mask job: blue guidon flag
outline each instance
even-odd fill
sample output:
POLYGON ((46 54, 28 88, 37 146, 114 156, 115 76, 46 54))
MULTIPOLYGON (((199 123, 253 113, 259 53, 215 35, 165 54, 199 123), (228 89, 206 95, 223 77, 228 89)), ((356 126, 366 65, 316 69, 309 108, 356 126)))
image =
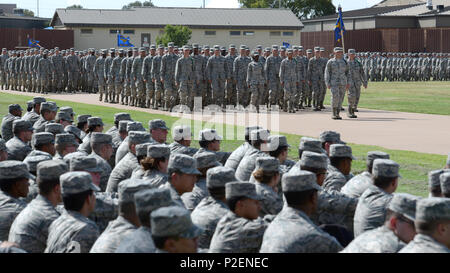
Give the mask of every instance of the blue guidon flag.
POLYGON ((337 42, 341 42, 342 38, 342 32, 345 33, 345 28, 343 20, 342 11, 342 10, 341 6, 338 7, 339 15, 339 16, 336 23, 335 32, 335 39, 337 42))
POLYGON ((291 47, 290 46, 290 44, 286 42, 283 42, 283 46, 287 48, 291 47))
POLYGON ((41 48, 41 47, 39 43, 41 41, 39 41, 32 39, 28 38, 28 47, 33 48, 41 48))
POLYGON ((125 37, 119 34, 117 35, 118 47, 135 47, 134 45, 130 43, 130 37, 125 38, 125 37))

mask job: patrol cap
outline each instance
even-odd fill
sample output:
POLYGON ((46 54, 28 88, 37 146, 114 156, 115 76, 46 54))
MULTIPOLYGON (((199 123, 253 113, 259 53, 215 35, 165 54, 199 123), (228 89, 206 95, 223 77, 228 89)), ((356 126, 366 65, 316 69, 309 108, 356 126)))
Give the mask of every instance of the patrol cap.
POLYGON ((272 50, 278 50, 279 48, 279 46, 277 45, 272 45, 272 50))
POLYGON ((293 53, 293 49, 290 48, 288 49, 287 50, 288 53, 293 53))
POLYGON ((340 134, 340 133, 333 131, 325 131, 320 134, 319 138, 322 143, 329 142, 335 143, 338 144, 346 144, 345 142, 341 141, 340 134))
POLYGON ((255 130, 251 131, 250 136, 250 140, 255 141, 268 141, 270 136, 270 131, 265 129, 257 129, 259 130, 255 130))
POLYGON ((62 124, 56 123, 47 123, 45 126, 45 132, 48 132, 54 134, 52 135, 60 134, 64 132, 64 126, 62 124))
POLYGON ((286 47, 285 46, 281 46, 281 51, 286 51, 286 47))
POLYGON ((151 130, 158 129, 169 130, 171 129, 166 126, 166 122, 163 120, 159 119, 156 119, 149 121, 149 129, 151 130))
POLYGON ((195 43, 193 44, 192 45, 193 49, 198 49, 199 47, 199 45, 195 43))
POLYGON ((317 183, 317 178, 315 174, 311 172, 307 171, 303 171, 298 169, 294 169, 294 171, 283 175, 282 180, 282 188, 283 192, 301 192, 311 190, 316 190, 320 191, 321 187, 317 183))
POLYGON ((127 51, 128 53, 133 52, 133 49, 132 48, 128 48, 127 51))
POLYGON ((128 135, 128 142, 131 144, 140 144, 148 142, 152 141, 151 140, 150 134, 148 132, 134 131, 130 131, 128 135))
POLYGON ((9 113, 10 112, 15 111, 23 111, 23 110, 19 104, 12 104, 8 106, 9 113))
POLYGON ((182 50, 188 50, 192 49, 188 46, 186 45, 182 47, 182 50))
POLYGON ((303 51, 304 49, 304 47, 302 46, 300 46, 298 47, 299 51, 303 51))
POLYGON ((33 134, 31 144, 32 142, 32 146, 35 147, 41 145, 52 144, 56 143, 54 141, 55 138, 53 134, 52 133, 44 132, 40 132, 42 133, 37 133, 33 134))
POLYGON ((384 177, 391 178, 402 177, 399 173, 399 164, 394 161, 387 159, 375 159, 373 165, 372 173, 374 177, 384 177))
POLYGON ((73 120, 70 114, 66 112, 58 112, 55 118, 55 120, 61 120, 71 122, 73 122, 73 120))
POLYGON ((5 144, 6 144, 5 140, 0 138, 0 151, 7 151, 7 149, 5 144))
POLYGON ((255 171, 256 170, 262 169, 265 172, 279 172, 279 169, 280 163, 278 159, 273 157, 260 157, 256 159, 255 171))
POLYGON ((112 136, 107 134, 95 132, 91 134, 91 145, 94 144, 111 144, 112 146, 112 136))
POLYGON ((440 169, 442 170, 434 170, 429 172, 428 175, 428 184, 430 189, 439 188, 440 188, 440 175, 444 173, 444 170, 440 169))
POLYGON ((296 45, 295 45, 291 48, 295 51, 298 51, 299 47, 296 45))
POLYGON ((138 52, 138 48, 134 47, 136 48, 133 48, 133 52, 138 52))
POLYGON ((55 180, 59 179, 61 175, 69 171, 69 169, 67 165, 64 161, 60 160, 45 160, 37 164, 37 183, 42 182, 42 180, 55 180))
POLYGON ((314 47, 314 51, 316 52, 320 52, 320 47, 314 47))
POLYGON ((41 102, 41 107, 40 109, 42 114, 42 111, 47 110, 53 112, 57 112, 58 108, 56 104, 51 102, 43 102, 42 104, 41 102))
POLYGON ((142 47, 138 50, 141 52, 146 52, 146 49, 143 47, 142 47))
POLYGON ((90 115, 81 115, 77 116, 77 123, 80 123, 87 122, 90 117, 93 117, 90 115))
POLYGON ((255 51, 251 54, 254 56, 259 56, 259 52, 257 51, 255 51))
POLYGON ((32 177, 30 175, 26 164, 22 162, 18 161, 11 160, 8 160, 0 162, 0 179, 13 179, 24 178, 28 178, 32 177))
POLYGON ((116 113, 114 116, 114 121, 115 123, 121 121, 125 120, 128 121, 132 121, 130 114, 126 113, 116 113))
POLYGON ((135 149, 136 151, 136 157, 147 157, 147 148, 152 144, 150 143, 142 143, 144 144, 140 144, 136 145, 135 149))
POLYGON ((101 51, 103 55, 107 54, 108 50, 107 52, 107 49, 101 49, 101 51))
POLYGON ((343 52, 343 49, 340 47, 335 47, 334 50, 335 53, 342 52, 343 52))
POLYGON ((272 135, 269 137, 270 147, 270 151, 274 151, 280 148, 290 147, 290 145, 288 144, 286 136, 280 135, 272 135))
POLYGON ((119 122, 118 127, 118 131, 121 132, 127 132, 127 126, 129 122, 128 120, 122 120, 120 121, 119 122))
POLYGON ((145 129, 142 124, 141 122, 128 122, 127 127, 127 132, 136 131, 145 131, 145 129))
POLYGON ((215 167, 223 165, 221 163, 217 161, 217 158, 215 154, 210 152, 203 152, 201 153, 196 153, 193 157, 197 162, 197 168, 200 169, 211 167, 215 167))
POLYGON ((153 236, 160 237, 177 237, 190 239, 195 238, 202 234, 203 230, 194 224, 192 222, 190 212, 187 210, 178 206, 171 206, 169 207, 163 207, 156 210, 151 213, 151 232, 153 236))
POLYGON ((249 126, 251 127, 246 127, 245 130, 245 137, 247 138, 251 137, 250 136, 251 131, 256 130, 263 129, 262 127, 256 126, 249 126))
POLYGON ((204 45, 203 49, 205 50, 209 50, 210 49, 209 45, 204 45))
POLYGON ((229 47, 229 49, 235 49, 236 47, 236 45, 232 44, 230 44, 229 47))
POLYGON ((169 207, 172 203, 172 199, 170 194, 170 190, 165 188, 154 188, 150 189, 144 189, 140 190, 134 194, 134 199, 136 210, 138 215, 145 214, 149 215, 153 211, 159 208, 164 207, 169 207))
POLYGON ((175 126, 172 133, 174 141, 189 140, 193 139, 192 138, 192 134, 190 126, 185 125, 181 125, 179 126, 175 126))
POLYGON ((213 48, 215 49, 213 50, 220 50, 220 46, 219 45, 215 45, 213 48))
POLYGON ((218 166, 210 169, 208 169, 206 176, 206 182, 207 188, 211 189, 214 188, 224 188, 227 183, 237 181, 237 180, 235 176, 235 172, 236 171, 231 168, 222 166, 218 166))
POLYGON ((102 171, 101 167, 97 165, 97 162, 95 158, 87 156, 78 156, 76 157, 72 157, 70 160, 70 171, 72 172, 77 171, 81 171, 93 173, 101 173, 102 171))
POLYGON ((101 118, 99 117, 90 117, 87 119, 87 123, 89 127, 94 126, 104 126, 104 124, 101 118))
POLYGON ((450 193, 450 171, 446 171, 440 175, 440 184, 442 193, 446 194, 450 193))
POLYGON ((141 190, 149 189, 152 187, 150 182, 148 181, 143 180, 139 179, 128 179, 119 183, 118 188, 118 195, 119 203, 134 203, 134 194, 141 190))
POLYGON ((256 193, 256 188, 254 183, 246 182, 230 182, 225 185, 225 195, 227 200, 228 200, 232 198, 243 197, 255 200, 259 200, 263 199, 256 193))
POLYGON ((169 48, 173 48, 174 47, 174 43, 173 42, 169 42, 168 45, 169 48))
POLYGON ((51 156, 49 155, 37 155, 33 156, 28 156, 24 159, 23 163, 25 163, 30 173, 32 173, 36 174, 37 170, 37 165, 41 162, 51 160, 49 161, 53 161, 51 156))
POLYGON ((329 152, 331 157, 350 158, 354 160, 356 160, 356 159, 352 154, 352 148, 349 146, 342 144, 331 144, 329 152))
POLYGON ((356 50, 354 49, 349 49, 348 52, 350 54, 356 54, 356 50))
POLYGON ((266 52, 270 52, 270 48, 268 47, 266 47, 264 51, 266 52))
POLYGON ((326 154, 326 152, 322 147, 322 143, 320 140, 312 138, 306 137, 302 137, 300 141, 299 147, 299 151, 303 151, 303 152, 307 151, 312 152, 326 154))
POLYGON ((321 52, 325 52, 325 48, 321 47, 320 50, 321 52))
POLYGON ((223 139, 222 136, 219 135, 216 130, 212 129, 204 129, 199 132, 199 141, 212 141, 219 140, 219 141, 223 139))
POLYGON ((28 121, 20 119, 17 119, 13 121, 13 132, 29 131, 33 131, 34 129, 32 123, 28 121))
POLYGON ((164 49, 164 45, 160 44, 159 46, 158 44, 158 49, 164 49))
POLYGON ((308 151, 304 151, 300 160, 300 166, 303 167, 318 169, 327 169, 328 164, 328 160, 327 156, 322 153, 317 153, 308 151))
POLYGON ((311 54, 313 53, 313 50, 312 49, 308 49, 307 48, 306 53, 311 54))
MULTIPOLYGON (((151 145, 147 146, 147 157, 156 158, 166 158, 166 159, 170 158, 170 147, 166 145, 160 144, 156 144, 158 145, 151 145)), ((169 162, 169 167, 170 165, 170 160, 169 162)))
POLYGON ((60 112, 64 112, 70 114, 68 115, 72 115, 76 114, 73 110, 73 108, 68 106, 63 106, 65 107, 61 107, 59 110, 60 112))
POLYGON ((115 48, 110 48, 109 51, 110 53, 114 53, 115 52, 115 48))
POLYGON ((40 104, 47 101, 46 100, 44 97, 34 97, 33 100, 34 104, 40 104))
POLYGON ((60 145, 71 145, 76 146, 78 147, 79 145, 74 135, 69 133, 60 133, 62 134, 57 134, 55 138, 55 144, 60 145))
POLYGON ((75 136, 78 140, 82 141, 81 136, 81 130, 75 126, 71 125, 64 127, 64 132, 69 133, 75 136))
POLYGON ((430 197, 432 198, 426 198, 422 199, 417 202, 416 214, 415 217, 416 221, 428 223, 438 221, 446 221, 450 220, 450 198, 430 197))
POLYGON ((153 44, 151 45, 150 46, 151 51, 152 50, 156 50, 156 46, 157 45, 153 44))
POLYGON ((81 172, 75 171, 77 172, 69 172, 64 174, 60 176, 61 192, 62 196, 67 196, 85 192, 89 190, 100 191, 100 188, 94 184, 93 185, 92 176, 87 172, 81 172))
POLYGON ((410 194, 404 193, 394 193, 394 195, 390 203, 389 204, 388 209, 392 211, 400 214, 408 219, 412 221, 415 221, 416 208, 417 202, 421 199, 418 197, 410 194))
POLYGON ((372 162, 376 159, 390 159, 390 155, 384 152, 378 151, 369 151, 367 154, 367 164, 370 165, 374 163, 372 162))
POLYGON ((74 48, 70 48, 70 51, 73 52, 76 50, 74 48))
POLYGON ((198 175, 202 174, 197 170, 197 164, 196 160, 192 157, 187 155, 181 154, 175 154, 171 156, 170 157, 168 167, 169 170, 177 171, 186 174, 191 174, 198 175))

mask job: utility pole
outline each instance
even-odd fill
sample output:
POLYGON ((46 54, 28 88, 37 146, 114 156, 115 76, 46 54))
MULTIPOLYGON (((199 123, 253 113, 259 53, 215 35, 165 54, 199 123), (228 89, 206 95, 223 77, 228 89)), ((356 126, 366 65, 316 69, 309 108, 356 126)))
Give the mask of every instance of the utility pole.
POLYGON ((203 8, 207 7, 205 5, 205 0, 203 0, 203 8))
POLYGON ((37 0, 37 17, 39 17, 39 0, 37 0))

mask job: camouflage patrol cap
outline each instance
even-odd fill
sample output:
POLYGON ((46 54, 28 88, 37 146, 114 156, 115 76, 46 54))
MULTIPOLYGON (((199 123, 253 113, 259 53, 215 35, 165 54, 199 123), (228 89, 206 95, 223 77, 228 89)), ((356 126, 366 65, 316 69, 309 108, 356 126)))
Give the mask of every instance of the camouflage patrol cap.
POLYGON ((146 48, 144 47, 142 47, 138 50, 141 52, 147 52, 146 48))
POLYGON ((159 46, 158 44, 158 49, 164 49, 164 45, 160 44, 159 46))
POLYGON ((136 47, 131 50, 134 52, 138 52, 138 47, 137 49, 136 47))
POLYGON ((199 141, 212 141, 219 140, 219 141, 223 139, 222 136, 220 136, 216 130, 212 129, 204 129, 199 132, 199 141))
POLYGON ((339 47, 335 47, 334 50, 335 53, 342 52, 343 52, 343 48, 339 47))
POLYGON ((46 100, 44 97, 35 97, 34 96, 33 101, 35 104, 40 104, 47 101, 46 100))
POLYGON ((292 45, 292 49, 295 51, 298 51, 299 47, 300 46, 295 45, 293 47, 292 45))
POLYGON ((70 51, 73 52, 76 50, 74 48, 70 48, 70 51))
POLYGON ((87 123, 89 127, 94 126, 104 126, 104 124, 101 118, 99 117, 90 117, 87 119, 87 123))
POLYGON ((23 111, 23 110, 19 104, 10 104, 8 107, 9 112, 16 111, 23 111))
POLYGON ((81 130, 75 126, 71 125, 64 127, 64 132, 69 133, 75 136, 78 140, 82 141, 81 136, 81 130))
POLYGON ((171 129, 167 127, 165 121, 160 119, 156 119, 149 121, 149 130, 160 129, 166 130, 170 130, 171 129))
POLYGON ((47 123, 45 126, 45 132, 48 132, 54 134, 52 135, 60 134, 64 132, 64 126, 62 124, 56 123, 47 123))
POLYGON ((174 47, 174 43, 173 42, 169 42, 168 45, 169 48, 173 48, 174 47))
POLYGON ((130 131, 128 135, 128 142, 131 144, 140 144, 150 142, 151 138, 149 133, 148 132, 134 131, 130 131))
POLYGON ((76 114, 73 110, 73 108, 68 106, 63 106, 65 107, 62 107, 58 110, 61 112, 67 113, 71 116, 75 114, 76 114))
POLYGON ((209 45, 204 45, 203 49, 205 50, 209 50, 210 49, 209 45))
POLYGON ((0 138, 0 151, 7 151, 7 149, 5 144, 6 144, 5 140, 0 138))
POLYGON ((77 122, 80 123, 87 122, 90 117, 93 117, 90 115, 81 115, 77 116, 77 122))
POLYGON ((171 155, 169 160, 168 169, 186 174, 193 174, 198 175, 202 174, 197 170, 197 164, 196 160, 192 157, 187 155, 181 154, 173 154, 175 155, 171 155))
POLYGON ((316 47, 318 46, 314 47, 314 51, 316 52, 320 52, 320 47, 316 47))
POLYGON ((100 188, 93 183, 92 176, 87 172, 81 172, 75 171, 77 172, 69 172, 64 174, 60 176, 61 192, 62 196, 68 196, 88 191, 89 190, 100 191, 100 188))
POLYGON ((118 127, 118 131, 121 132, 127 132, 127 126, 130 121, 126 120, 122 120, 120 121, 119 122, 118 127))
POLYGON ((223 165, 221 163, 217 161, 217 158, 215 154, 210 152, 203 152, 201 153, 196 153, 193 157, 197 162, 197 168, 200 169, 211 167, 215 167, 223 165))
POLYGON ((225 185, 225 195, 227 200, 231 199, 232 198, 243 197, 255 200, 262 200, 262 198, 258 195, 256 191, 256 187, 254 183, 246 182, 239 182, 235 181, 237 182, 230 182, 225 185))
POLYGON ((279 46, 277 45, 272 45, 272 50, 278 50, 279 48, 279 46))
POLYGON ((250 140, 255 141, 269 141, 270 133, 270 131, 265 129, 257 129, 259 130, 255 130, 251 131, 250 136, 250 140))
POLYGON ((190 126, 185 125, 181 125, 179 126, 175 126, 173 129, 172 133, 174 141, 189 140, 191 140, 193 135, 192 134, 190 126))
POLYGON ((417 204, 415 219, 418 221, 428 223, 438 221, 446 221, 450 220, 450 199, 448 198, 430 197, 432 198, 425 198, 418 201, 417 204))
POLYGON ((289 144, 288 144, 286 136, 280 135, 271 135, 269 138, 270 147, 270 151, 275 151, 279 148, 291 147, 290 146, 289 144))
POLYGON ((41 162, 37 164, 37 178, 38 186, 42 179, 43 180, 55 180, 59 179, 61 175, 69 171, 67 164, 64 161, 60 160, 47 160, 41 162))
POLYGON ((384 177, 391 178, 402 177, 399 173, 399 164, 394 161, 386 159, 375 159, 373 165, 372 173, 374 177, 384 177))
POLYGON ((56 104, 49 102, 45 102, 41 103, 41 109, 40 107, 41 113, 45 110, 47 110, 53 112, 57 112, 58 108, 57 108, 56 104))
POLYGON ((70 114, 66 112, 58 112, 55 118, 55 120, 61 120, 71 122, 73 122, 73 120, 70 114))
POLYGON ((356 50, 354 49, 349 49, 348 52, 350 54, 356 54, 356 50))
POLYGON ((236 177, 235 176, 235 170, 231 169, 232 168, 221 166, 217 166, 219 167, 215 167, 208 170, 206 176, 206 182, 207 188, 211 189, 214 188, 224 188, 227 183, 237 181, 236 177))
POLYGON ((312 49, 308 49, 307 48, 306 53, 311 54, 313 53, 313 50, 312 49))
POLYGON ((124 53, 124 49, 120 49, 118 50, 119 54, 123 54, 124 53))
POLYGON ((390 159, 390 155, 384 152, 378 151, 369 151, 367 154, 367 164, 370 165, 374 163, 372 162, 376 159, 390 159))
POLYGON ((417 202, 421 199, 418 197, 410 194, 404 193, 394 193, 394 195, 391 201, 388 206, 388 209, 395 212, 400 214, 412 221, 415 221, 416 208, 417 202))
POLYGON ((72 145, 78 147, 79 145, 74 135, 69 133, 60 133, 62 134, 57 134, 55 138, 55 144, 60 145, 72 145))
POLYGON ((111 144, 112 146, 112 136, 107 134, 95 132, 91 134, 91 145, 94 144, 111 144))
POLYGON ((188 50, 192 49, 188 46, 186 45, 182 47, 182 50, 188 50))
POLYGON ((20 119, 17 119, 13 121, 13 132, 29 131, 33 131, 34 129, 32 123, 28 121, 20 119))
POLYGON ((104 55, 108 53, 108 50, 106 49, 101 49, 102 56, 103 55, 104 55))
POLYGON ((429 172, 428 175, 428 181, 429 189, 441 188, 440 187, 440 175, 444 173, 444 170, 440 169, 442 170, 434 170, 429 172))
POLYGON ((229 47, 229 49, 235 49, 236 47, 236 45, 232 44, 230 44, 229 47))
POLYGON ((446 171, 440 175, 440 184, 442 193, 443 193, 446 195, 450 193, 450 171, 446 171))
POLYGON ((153 236, 160 237, 177 237, 190 239, 195 238, 202 234, 203 230, 194 224, 192 222, 190 212, 187 210, 178 206, 171 206, 169 207, 163 207, 156 210, 151 213, 151 232, 153 236))
POLYGON ((128 48, 127 51, 128 53, 133 52, 133 49, 132 48, 128 48))
POLYGON ((35 147, 40 145, 53 144, 55 143, 55 138, 53 134, 52 133, 44 132, 40 132, 42 133, 37 133, 33 134, 31 144, 32 142, 32 146, 35 147))
POLYGON ((287 48, 287 53, 293 53, 293 49, 289 48, 288 50, 287 48))
POLYGON ((312 138, 306 137, 302 137, 300 141, 299 147, 299 151, 307 151, 311 152, 320 153, 326 154, 326 152, 322 147, 322 143, 320 140, 312 138))
POLYGON ((256 159, 255 171, 256 170, 262 169, 265 172, 279 172, 280 163, 279 160, 273 157, 260 157, 256 159))
POLYGON ((346 144, 345 142, 341 141, 340 134, 340 133, 333 131, 325 131, 320 134, 319 138, 323 143, 326 142, 330 142, 340 144, 346 144))
POLYGON ((251 54, 254 56, 259 56, 259 52, 257 51, 255 51, 251 54))
POLYGON ((26 178, 30 178, 31 176, 30 175, 26 164, 22 162, 18 161, 11 160, 8 160, 0 162, 0 180, 5 179, 13 179, 26 178))
POLYGON ((214 47, 214 50, 220 50, 220 46, 218 45, 214 45, 213 49, 214 47))
POLYGON ((264 51, 266 52, 270 52, 271 51, 269 47, 266 47, 264 51))
POLYGON ((166 188, 154 188, 150 189, 144 189, 139 191, 134 194, 134 200, 137 213, 139 215, 145 214, 148 215, 153 211, 159 208, 164 207, 169 207, 172 203, 172 199, 170 194, 170 190, 166 188))
POLYGON ((145 144, 140 144, 136 145, 135 149, 136 151, 136 157, 144 157, 142 156, 146 157, 147 156, 147 152, 148 146, 153 145, 150 143, 143 143, 145 144))
POLYGON ((282 188, 283 192, 299 192, 311 190, 316 190, 320 191, 321 187, 317 183, 317 178, 315 174, 311 172, 307 171, 303 171, 298 169, 294 169, 294 171, 283 175, 282 180, 282 188))
MULTIPOLYGON (((156 158, 166 158, 166 159, 170 158, 170 150, 169 146, 160 144, 156 144, 158 145, 149 145, 147 148, 147 157, 156 158)), ((180 160, 181 161, 177 163, 179 164, 184 161, 182 161, 180 160)), ((170 160, 169 162, 169 169, 170 167, 170 160)), ((181 165, 176 165, 179 166, 181 165)))
POLYGON ((349 146, 342 144, 331 144, 329 152, 331 157, 350 158, 354 160, 356 160, 356 159, 352 154, 352 148, 349 146))
POLYGON ((325 48, 321 47, 320 50, 321 52, 325 52, 325 48))
POLYGON ((322 153, 317 153, 308 151, 304 151, 301 158, 300 162, 300 166, 303 167, 313 168, 318 169, 327 169, 328 161, 328 160, 327 156, 322 153))
POLYGON ((128 179, 119 183, 118 188, 119 203, 129 203, 134 202, 134 194, 141 190, 149 189, 152 187, 150 182, 148 181, 143 180, 139 179, 128 179))
POLYGON ((193 49, 198 49, 199 48, 199 44, 195 43, 193 44, 192 45, 193 49))
POLYGON ((127 127, 127 132, 136 131, 145 131, 145 129, 142 124, 141 122, 128 122, 127 127))
POLYGON ((299 51, 303 51, 304 49, 304 47, 302 46, 300 46, 298 47, 299 51))
POLYGON ((115 48, 110 48, 109 51, 110 53, 114 53, 115 52, 115 48))
POLYGON ((24 159, 23 163, 25 163, 30 173, 32 173, 36 174, 37 170, 37 165, 41 162, 51 160, 52 162, 52 157, 49 155, 37 155, 35 156, 28 156, 24 159))
POLYGON ((96 159, 92 157, 86 156, 78 156, 76 157, 72 157, 69 162, 71 172, 77 171, 81 171, 93 173, 101 173, 102 171, 101 167, 99 166, 98 165, 96 159))
POLYGON ((246 127, 245 130, 245 137, 247 138, 251 137, 250 136, 251 131, 256 130, 263 129, 262 127, 258 126, 249 126, 251 127, 246 127))
POLYGON ((285 46, 281 46, 281 51, 286 51, 286 47, 285 46))

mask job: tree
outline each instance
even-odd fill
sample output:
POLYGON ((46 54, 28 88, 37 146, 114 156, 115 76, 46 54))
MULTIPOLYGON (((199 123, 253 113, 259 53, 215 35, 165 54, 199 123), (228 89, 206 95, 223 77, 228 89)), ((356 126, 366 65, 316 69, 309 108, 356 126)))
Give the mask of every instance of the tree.
POLYGON ((336 13, 336 8, 333 4, 331 0, 266 0, 239 0, 242 6, 248 8, 279 8, 281 3, 281 8, 287 8, 291 9, 296 16, 300 19, 308 19, 322 16, 331 15, 336 13))
POLYGON ((165 30, 164 28, 164 33, 162 36, 158 36, 156 39, 157 44, 162 44, 166 46, 167 46, 169 42, 174 42, 175 46, 181 47, 182 46, 186 45, 191 38, 192 30, 185 26, 177 25, 178 26, 166 25, 165 30))
POLYGON ((83 9, 83 6, 79 5, 71 5, 73 6, 69 6, 65 9, 83 9))
POLYGON ((34 12, 30 10, 26 9, 24 9, 23 14, 24 12, 24 16, 29 17, 34 17, 34 12))
POLYGON ((143 3, 139 1, 134 1, 136 2, 129 3, 129 4, 122 7, 123 10, 131 9, 133 7, 152 7, 156 6, 151 2, 153 1, 144 1, 143 3))

